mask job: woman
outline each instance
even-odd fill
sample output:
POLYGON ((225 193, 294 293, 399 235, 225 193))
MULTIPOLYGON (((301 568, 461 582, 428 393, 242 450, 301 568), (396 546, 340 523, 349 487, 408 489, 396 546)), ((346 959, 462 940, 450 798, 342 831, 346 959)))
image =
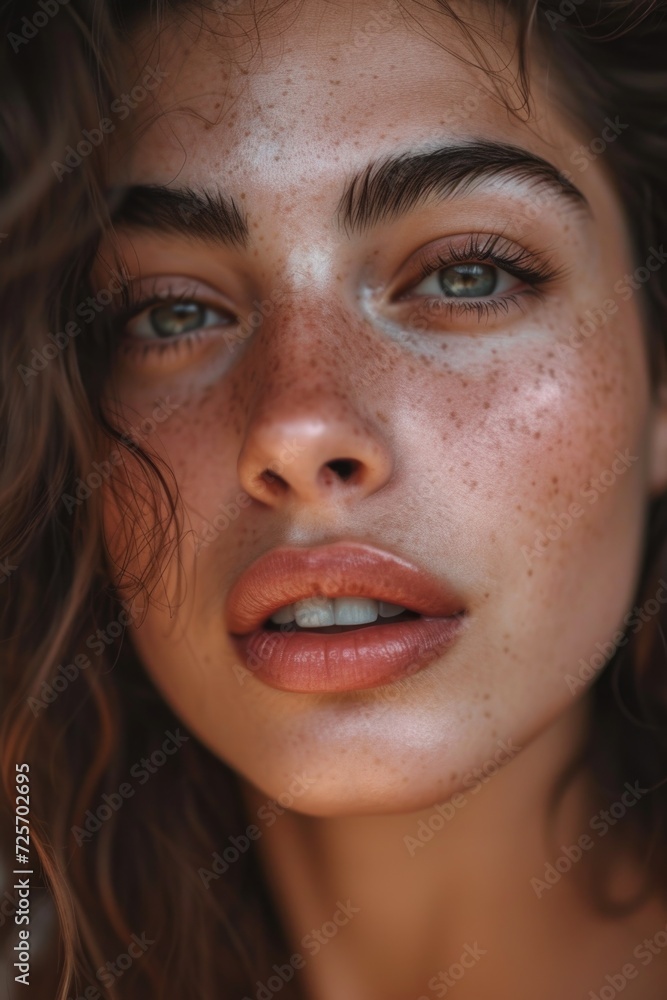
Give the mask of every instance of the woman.
POLYGON ((667 975, 665 672, 663 631, 667 406, 664 399, 666 75, 664 2, 454 4, 414 2, 144 5, 71 2, 6 5, 3 131, 3 665, 2 749, 8 825, 3 911, 8 996, 162 998, 306 997, 310 1000, 465 998, 664 998, 667 975))

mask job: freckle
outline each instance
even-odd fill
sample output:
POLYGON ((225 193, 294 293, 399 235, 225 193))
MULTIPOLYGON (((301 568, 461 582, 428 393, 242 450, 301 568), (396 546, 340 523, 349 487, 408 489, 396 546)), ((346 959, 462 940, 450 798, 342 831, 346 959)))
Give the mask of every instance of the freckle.
POLYGON ((527 572, 527 574, 529 577, 533 575, 533 571, 532 568, 529 568, 527 572))
POLYGON ((484 713, 484 717, 489 718, 491 718, 491 713, 487 710, 485 710, 484 713))
POLYGON ((483 700, 487 700, 490 698, 490 694, 487 692, 485 692, 483 696, 483 700))

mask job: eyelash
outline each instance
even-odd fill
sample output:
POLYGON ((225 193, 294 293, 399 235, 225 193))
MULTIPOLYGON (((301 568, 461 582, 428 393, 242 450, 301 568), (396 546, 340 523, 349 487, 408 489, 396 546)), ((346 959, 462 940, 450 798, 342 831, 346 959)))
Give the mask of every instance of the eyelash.
MULTIPOLYGON (((143 312, 156 306, 172 306, 182 302, 196 302, 213 311, 224 312, 224 308, 215 308, 203 302, 198 296, 196 287, 175 292, 168 286, 159 293, 154 292, 134 301, 133 302, 131 289, 126 290, 124 298, 124 306, 120 314, 116 317, 115 324, 116 330, 122 335, 127 324, 143 312)), ((132 339, 127 335, 120 340, 119 351, 126 356, 145 358, 148 355, 157 355, 161 357, 170 352, 187 350, 192 351, 198 343, 206 337, 209 330, 215 329, 215 327, 206 327, 178 338, 143 342, 138 339, 132 339)))
MULTIPOLYGON (((422 256, 416 278, 412 278, 408 289, 398 296, 399 300, 409 297, 408 291, 438 271, 463 263, 489 263, 526 283, 530 288, 496 298, 474 299, 436 297, 423 297, 422 307, 452 316, 474 313, 480 322, 503 312, 507 313, 512 305, 519 304, 520 296, 540 293, 542 287, 563 276, 564 269, 552 266, 543 257, 512 244, 503 237, 472 234, 462 247, 448 246, 444 250, 428 251, 422 256)), ((193 350, 214 327, 205 327, 172 340, 139 342, 126 336, 119 346, 122 354, 144 358, 148 355, 162 356, 173 351, 193 350)), ((132 291, 127 292, 123 310, 116 320, 117 329, 122 332, 129 321, 152 307, 159 305, 173 305, 183 302, 201 302, 195 290, 185 289, 175 294, 168 288, 159 294, 152 293, 132 303, 132 291)))
POLYGON ((409 289, 441 270, 463 263, 489 263, 526 283, 530 288, 496 298, 480 299, 465 299, 424 297, 422 306, 427 309, 432 306, 439 314, 459 315, 475 312, 480 321, 503 312, 507 313, 511 305, 518 304, 523 294, 539 295, 543 286, 549 284, 564 276, 566 269, 553 266, 542 256, 515 245, 499 235, 487 236, 473 233, 462 247, 448 246, 443 250, 428 251, 422 256, 416 281, 411 279, 409 289))

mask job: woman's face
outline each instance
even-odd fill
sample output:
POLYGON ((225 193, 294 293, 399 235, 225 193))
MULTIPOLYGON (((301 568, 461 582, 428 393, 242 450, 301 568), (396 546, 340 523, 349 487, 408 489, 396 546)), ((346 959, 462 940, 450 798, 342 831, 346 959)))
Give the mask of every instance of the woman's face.
MULTIPOLYGON (((289 3, 261 20, 259 42, 249 8, 165 27, 158 43, 139 36, 136 50, 162 80, 144 101, 139 93, 115 155, 117 184, 169 186, 173 196, 139 193, 118 224, 118 244, 137 302, 156 299, 128 321, 110 386, 118 401, 121 426, 135 428, 163 406, 144 444, 171 464, 186 523, 178 551, 172 552, 132 639, 151 677, 191 732, 264 793, 275 797, 307 774, 296 809, 322 815, 416 809, 450 797, 473 768, 498 757, 499 741, 521 747, 575 710, 634 597, 647 499, 664 483, 663 419, 651 402, 640 308, 642 282, 664 262, 660 246, 633 260, 619 202, 606 172, 605 150, 627 126, 618 119, 600 123, 599 135, 582 135, 535 76, 532 117, 511 117, 488 75, 475 67, 461 30, 441 12, 418 5, 289 3), (318 613, 375 613, 374 598, 422 614, 349 628, 263 627, 276 609, 319 594, 318 613)), ((151 507, 138 497, 122 510, 108 494, 107 535, 121 588, 159 557, 145 543, 151 507)), ((472 23, 486 57, 499 69, 508 54, 480 6, 472 23)), ((100 285, 114 256, 108 241, 97 265, 100 285)), ((512 63, 498 78, 514 99, 512 63)))

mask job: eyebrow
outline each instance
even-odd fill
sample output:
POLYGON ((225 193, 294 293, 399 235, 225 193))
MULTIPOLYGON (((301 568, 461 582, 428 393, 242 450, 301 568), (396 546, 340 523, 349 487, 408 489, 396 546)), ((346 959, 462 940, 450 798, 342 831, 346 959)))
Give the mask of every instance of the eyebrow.
MULTIPOLYGON (((584 195, 566 175, 546 160, 518 146, 490 141, 476 141, 471 143, 443 146, 431 150, 388 157, 382 161, 376 161, 352 178, 339 202, 337 215, 339 224, 349 233, 362 232, 379 223, 407 213, 430 198, 446 199, 469 191, 482 181, 506 178, 543 191, 571 207, 575 205, 590 212, 590 206, 584 195)), ((539 196, 535 204, 542 205, 539 196)))
POLYGON ((134 229, 141 229, 242 248, 246 246, 250 234, 247 218, 233 199, 218 191, 204 190, 200 192, 188 187, 175 188, 159 185, 132 185, 123 192, 116 190, 115 197, 118 206, 113 213, 114 224, 134 229))
MULTIPOLYGON (((432 198, 443 200, 468 192, 483 181, 504 178, 516 181, 560 200, 562 204, 590 211, 588 200, 566 175, 546 160, 520 147, 508 144, 482 140, 468 143, 442 146, 429 150, 392 155, 372 162, 348 181, 335 213, 338 226, 350 235, 363 232, 382 222, 405 214, 432 198)), ((114 192, 121 201, 113 216, 115 224, 243 248, 251 238, 246 215, 232 198, 219 191, 144 184, 114 192)), ((536 195, 536 206, 541 206, 541 194, 536 195)))

